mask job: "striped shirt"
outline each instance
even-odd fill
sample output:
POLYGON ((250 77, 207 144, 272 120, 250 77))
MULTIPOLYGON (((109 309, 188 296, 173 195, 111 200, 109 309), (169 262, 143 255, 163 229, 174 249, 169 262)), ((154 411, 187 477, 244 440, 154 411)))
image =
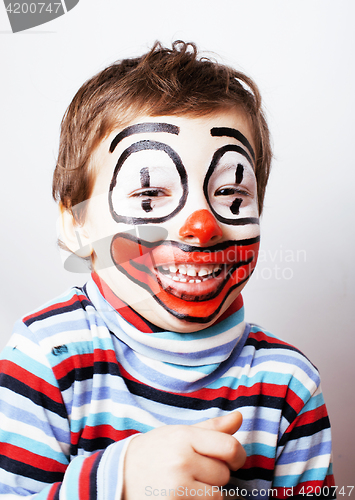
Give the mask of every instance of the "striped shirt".
POLYGON ((97 276, 93 276, 83 288, 75 288, 19 321, 0 359, 0 494, 14 499, 36 494, 35 499, 88 500, 120 500, 122 486, 124 453, 131 438, 138 433, 144 433, 163 425, 184 424, 190 425, 237 410, 243 414, 243 423, 236 436, 247 451, 246 465, 231 475, 228 495, 250 496, 254 498, 304 498, 314 492, 318 498, 335 498, 333 485, 330 425, 320 386, 318 371, 301 352, 258 327, 245 323, 243 302, 241 295, 217 323, 198 332, 183 334, 165 331, 151 324, 118 299, 97 276))

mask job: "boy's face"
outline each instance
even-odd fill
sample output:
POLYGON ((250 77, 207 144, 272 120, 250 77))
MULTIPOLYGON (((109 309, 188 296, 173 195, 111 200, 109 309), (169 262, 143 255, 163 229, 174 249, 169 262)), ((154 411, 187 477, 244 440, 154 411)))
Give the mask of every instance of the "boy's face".
POLYGON ((243 288, 256 264, 259 241, 259 228, 256 179, 255 174, 255 148, 250 125, 244 114, 234 110, 199 118, 171 116, 161 117, 142 116, 123 130, 116 130, 98 147, 93 164, 97 173, 93 194, 89 201, 84 228, 92 244, 94 269, 118 296, 151 322, 165 329, 183 332, 197 331, 210 325, 227 309, 243 288))

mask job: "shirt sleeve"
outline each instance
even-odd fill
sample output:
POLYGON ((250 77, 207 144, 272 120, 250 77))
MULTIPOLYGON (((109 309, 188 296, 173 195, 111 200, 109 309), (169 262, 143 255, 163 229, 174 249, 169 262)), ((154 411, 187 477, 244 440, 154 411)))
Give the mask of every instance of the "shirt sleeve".
MULTIPOLYGON (((304 402, 298 394, 291 390, 286 399, 281 425, 281 429, 275 465, 273 487, 277 489, 279 498, 295 497, 302 498, 336 498, 332 465, 332 452, 330 423, 321 388, 319 383, 314 391, 304 402)), ((300 391, 301 397, 305 395, 300 391)))
POLYGON ((129 442, 133 436, 111 444, 105 449, 89 454, 73 457, 70 453, 70 443, 71 439, 70 422, 58 383, 48 362, 40 347, 28 337, 18 333, 13 335, 0 358, 0 499, 13 500, 29 497, 38 500, 94 500, 117 500, 121 499, 124 455, 129 442))

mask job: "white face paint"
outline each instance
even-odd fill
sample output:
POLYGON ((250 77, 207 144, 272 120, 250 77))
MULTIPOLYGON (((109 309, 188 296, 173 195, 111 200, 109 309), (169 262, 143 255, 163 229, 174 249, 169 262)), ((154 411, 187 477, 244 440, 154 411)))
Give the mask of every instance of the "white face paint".
POLYGON ((110 287, 115 294, 154 324, 166 329, 183 332, 195 331, 210 325, 225 311, 238 295, 255 267, 259 242, 257 188, 254 167, 253 137, 249 123, 243 114, 233 111, 200 118, 170 116, 166 117, 140 117, 126 129, 114 131, 99 147, 92 162, 97 173, 92 197, 89 202, 84 228, 90 237, 93 250, 93 266, 97 273, 110 287))
POLYGON ((185 195, 184 188, 177 166, 174 161, 173 150, 167 149, 167 145, 164 145, 164 150, 159 150, 157 141, 139 141, 134 144, 132 148, 128 148, 129 156, 119 163, 116 174, 113 178, 110 197, 113 216, 117 222, 121 222, 150 223, 157 220, 162 221, 174 214, 181 204, 185 195), (173 159, 167 154, 166 150, 173 156, 173 159), (144 147, 149 149, 139 149, 144 147))
POLYGON ((255 217, 255 207, 253 203, 246 202, 251 193, 255 193, 257 189, 256 183, 256 179, 252 164, 248 159, 239 152, 221 149, 215 157, 216 161, 212 162, 208 173, 205 180, 206 192, 206 197, 209 202, 211 209, 218 221, 228 224, 236 225, 237 221, 255 217))

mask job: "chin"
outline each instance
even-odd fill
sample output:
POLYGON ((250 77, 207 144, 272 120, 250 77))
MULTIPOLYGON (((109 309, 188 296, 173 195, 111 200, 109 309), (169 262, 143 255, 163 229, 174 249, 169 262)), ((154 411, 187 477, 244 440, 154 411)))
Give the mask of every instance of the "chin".
POLYGON ((198 323, 196 322, 192 323, 188 320, 180 319, 169 313, 165 309, 161 308, 155 312, 153 307, 152 309, 147 315, 147 310, 145 309, 140 312, 137 308, 137 312, 143 316, 152 323, 161 328, 165 330, 180 333, 192 333, 206 328, 212 325, 215 321, 214 319, 209 323, 198 323))
POLYGON ((206 322, 205 318, 201 318, 201 321, 191 321, 191 317, 195 317, 194 310, 194 304, 188 303, 185 306, 186 310, 186 315, 182 312, 178 310, 171 312, 164 306, 159 305, 155 299, 151 296, 143 302, 132 306, 140 315, 155 325, 165 330, 181 333, 193 333, 208 328, 221 318, 226 311, 239 295, 241 290, 245 285, 237 291, 236 290, 231 294, 218 311, 210 311, 210 315, 213 318, 206 322))

